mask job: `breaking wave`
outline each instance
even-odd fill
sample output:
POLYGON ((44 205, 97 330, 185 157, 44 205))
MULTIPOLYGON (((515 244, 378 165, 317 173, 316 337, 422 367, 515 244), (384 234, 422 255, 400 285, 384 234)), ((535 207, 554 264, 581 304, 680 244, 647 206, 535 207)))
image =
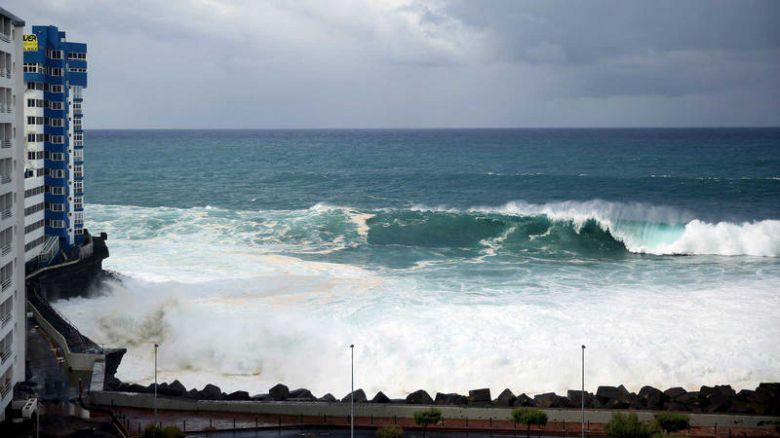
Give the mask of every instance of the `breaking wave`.
POLYGON ((498 207, 476 207, 462 211, 443 207, 414 206, 404 209, 381 209, 369 210, 321 204, 301 210, 236 211, 210 207, 183 209, 93 205, 93 216, 97 227, 130 239, 168 235, 173 239, 185 239, 194 233, 206 230, 211 238, 224 242, 254 246, 270 253, 310 254, 327 254, 347 249, 405 247, 427 250, 452 249, 478 252, 488 250, 493 254, 512 256, 523 255, 567 254, 589 256, 631 253, 662 255, 705 255, 778 257, 780 253, 780 220, 764 220, 740 223, 724 222, 710 223, 696 218, 693 214, 669 208, 636 203, 626 204, 594 200, 587 202, 568 202, 533 204, 517 201, 498 207))

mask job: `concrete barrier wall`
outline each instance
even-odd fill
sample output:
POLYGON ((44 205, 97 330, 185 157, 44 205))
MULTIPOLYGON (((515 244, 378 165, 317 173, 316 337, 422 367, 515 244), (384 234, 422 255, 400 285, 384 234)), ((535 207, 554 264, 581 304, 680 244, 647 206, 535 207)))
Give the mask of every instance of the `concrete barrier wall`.
POLYGON ((70 368, 77 371, 92 371, 95 361, 100 360, 104 360, 103 354, 79 353, 71 352, 64 336, 57 331, 38 311, 34 306, 28 303, 28 307, 32 310, 34 316, 39 325, 44 329, 47 334, 61 349, 70 368))
MULTIPOLYGON (((255 414, 321 416, 345 416, 350 414, 350 403, 300 402, 207 401, 199 401, 181 398, 157 397, 157 408, 161 410, 255 414)), ((773 427, 774 422, 780 421, 780 417, 724 414, 692 414, 690 416, 692 426, 713 427, 711 426, 773 427)), ((149 409, 154 408, 154 395, 146 394, 104 391, 90 393, 90 399, 93 404, 101 406, 116 406, 149 409)), ((477 420, 486 420, 491 418, 495 420, 510 419, 512 408, 434 406, 441 410, 445 419, 456 419, 467 418, 477 420)), ((411 418, 414 412, 429 407, 418 405, 404 405, 357 403, 355 407, 355 415, 362 417, 390 417, 411 418)), ((581 419, 581 411, 574 409, 543 409, 551 422, 565 422, 578 423, 581 419)), ((595 423, 607 423, 614 412, 625 413, 629 411, 585 410, 585 420, 595 423)), ((631 411, 636 413, 642 421, 652 420, 654 412, 648 411, 631 411)))

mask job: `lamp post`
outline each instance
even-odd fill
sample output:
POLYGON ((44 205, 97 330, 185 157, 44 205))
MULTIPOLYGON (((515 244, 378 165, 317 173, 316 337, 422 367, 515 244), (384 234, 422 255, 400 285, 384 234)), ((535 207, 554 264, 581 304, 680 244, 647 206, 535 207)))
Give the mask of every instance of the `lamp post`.
POLYGON ((154 428, 155 432, 158 425, 157 397, 157 361, 158 345, 156 342, 154 345, 154 415, 155 421, 154 428))
POLYGON ((586 437, 585 436, 585 417, 584 404, 585 406, 584 400, 585 396, 584 383, 584 365, 585 367, 584 357, 586 346, 582 345, 581 347, 582 351, 582 376, 581 399, 581 411, 582 415, 581 420, 581 434, 582 438, 586 437))
POLYGON ((351 354, 351 395, 350 393, 351 398, 350 419, 350 438, 354 438, 354 344, 350 344, 351 354))

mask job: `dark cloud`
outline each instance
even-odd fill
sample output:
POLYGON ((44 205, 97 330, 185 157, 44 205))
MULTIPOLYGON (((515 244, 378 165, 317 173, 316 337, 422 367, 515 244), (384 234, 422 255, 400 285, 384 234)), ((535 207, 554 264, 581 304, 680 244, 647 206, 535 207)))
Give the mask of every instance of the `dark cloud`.
POLYGON ((57 24, 72 38, 89 43, 90 85, 87 94, 87 127, 166 127, 170 128, 233 127, 467 127, 490 126, 667 126, 780 125, 780 1, 575 1, 363 0, 249 0, 104 2, 97 0, 7 0, 3 6, 26 19, 29 24, 57 24))

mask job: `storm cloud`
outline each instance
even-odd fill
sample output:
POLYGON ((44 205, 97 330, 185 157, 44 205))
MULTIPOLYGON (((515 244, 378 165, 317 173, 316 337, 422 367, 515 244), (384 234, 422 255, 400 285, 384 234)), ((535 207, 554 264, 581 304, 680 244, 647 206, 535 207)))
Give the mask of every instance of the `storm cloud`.
POLYGON ((33 24, 55 24, 68 33, 68 39, 89 43, 89 88, 86 95, 86 128, 318 128, 634 126, 780 126, 780 1, 568 1, 368 0, 298 1, 206 0, 108 2, 97 0, 6 0, 3 6, 33 24))

